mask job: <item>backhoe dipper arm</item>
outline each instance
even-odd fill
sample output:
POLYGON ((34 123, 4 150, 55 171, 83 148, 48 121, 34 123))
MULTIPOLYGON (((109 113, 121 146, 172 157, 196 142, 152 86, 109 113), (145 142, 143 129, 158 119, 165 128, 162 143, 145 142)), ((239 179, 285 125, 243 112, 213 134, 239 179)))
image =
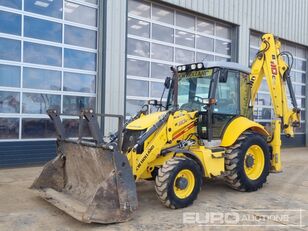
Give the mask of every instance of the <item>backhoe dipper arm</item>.
POLYGON ((294 127, 299 127, 300 123, 300 111, 297 105, 289 73, 292 66, 292 63, 290 66, 283 60, 282 55, 291 55, 286 52, 280 52, 280 42, 274 38, 273 34, 264 34, 262 37, 262 43, 251 68, 250 80, 251 86, 251 106, 253 106, 259 89, 264 76, 265 76, 268 87, 271 97, 273 107, 276 119, 273 122, 273 133, 271 139, 270 145, 272 148, 273 157, 272 158, 272 171, 281 171, 280 151, 281 141, 280 135, 281 133, 281 122, 283 125, 284 133, 289 137, 294 137, 294 127), (288 107, 287 92, 286 85, 288 87, 293 108, 288 107))

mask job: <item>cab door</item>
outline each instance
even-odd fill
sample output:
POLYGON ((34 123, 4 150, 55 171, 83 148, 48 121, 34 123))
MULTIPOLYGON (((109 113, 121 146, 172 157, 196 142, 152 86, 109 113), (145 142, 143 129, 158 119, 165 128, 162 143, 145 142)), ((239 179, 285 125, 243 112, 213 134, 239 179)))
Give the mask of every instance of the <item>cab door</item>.
POLYGON ((224 130, 225 126, 236 116, 240 115, 240 84, 239 79, 240 72, 233 70, 228 70, 227 75, 224 76, 224 78, 219 77, 217 84, 216 93, 215 92, 216 103, 213 108, 213 118, 212 122, 213 136, 214 139, 220 139, 224 130))

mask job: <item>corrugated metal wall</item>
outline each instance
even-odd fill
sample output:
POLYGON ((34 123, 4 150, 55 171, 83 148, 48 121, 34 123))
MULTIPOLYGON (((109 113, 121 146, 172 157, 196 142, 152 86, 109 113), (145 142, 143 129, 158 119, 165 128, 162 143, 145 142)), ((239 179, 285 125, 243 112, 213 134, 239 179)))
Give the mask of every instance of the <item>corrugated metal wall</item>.
MULTIPOLYGON (((106 9, 104 12, 106 15, 105 32, 106 36, 105 41, 106 46, 105 51, 106 51, 105 58, 106 56, 105 67, 105 78, 102 89, 104 96, 103 101, 105 114, 119 114, 124 115, 125 103, 126 71, 126 32, 127 10, 127 1, 121 0, 107 0, 106 9)), ((113 119, 107 118, 105 121, 105 135, 117 129, 117 121, 113 119)))
POLYGON ((264 32, 269 31, 285 39, 308 45, 308 0, 161 0, 163 1, 198 12, 243 26, 264 32))
POLYGON ((105 113, 117 113, 122 114, 124 113, 125 97, 125 77, 126 55, 126 29, 127 11, 126 7, 127 5, 127 1, 119 0, 107 0, 107 8, 106 12, 107 16, 106 29, 106 61, 105 65, 106 69, 105 92, 105 113))
POLYGON ((185 8, 213 17, 239 25, 239 62, 247 66, 249 43, 249 30, 251 29, 263 32, 270 32, 284 39, 308 46, 308 0, 162 0, 163 2, 167 2, 174 5, 185 8))

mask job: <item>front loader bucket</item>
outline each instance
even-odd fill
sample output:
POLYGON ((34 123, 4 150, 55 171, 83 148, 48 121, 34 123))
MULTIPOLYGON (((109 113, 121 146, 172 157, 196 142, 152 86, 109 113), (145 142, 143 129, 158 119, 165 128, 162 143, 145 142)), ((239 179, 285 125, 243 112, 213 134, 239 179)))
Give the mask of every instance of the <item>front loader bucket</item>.
POLYGON ((94 222, 101 223, 113 223, 122 222, 130 219, 132 213, 137 207, 137 198, 135 181, 130 166, 126 157, 112 146, 107 147, 103 146, 95 145, 89 142, 83 142, 79 143, 71 140, 62 140, 58 146, 58 156, 45 165, 41 174, 34 182, 31 188, 37 190, 43 198, 68 214, 80 221, 88 223, 94 222))

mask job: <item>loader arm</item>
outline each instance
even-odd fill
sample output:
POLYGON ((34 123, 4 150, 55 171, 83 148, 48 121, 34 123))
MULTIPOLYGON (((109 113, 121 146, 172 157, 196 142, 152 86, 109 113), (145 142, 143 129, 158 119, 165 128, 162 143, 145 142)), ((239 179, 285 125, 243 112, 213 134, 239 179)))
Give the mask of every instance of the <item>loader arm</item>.
POLYGON ((173 123, 173 116, 172 111, 167 111, 157 123, 155 124, 146 132, 140 137, 137 143, 131 151, 127 155, 129 161, 132 168, 133 175, 137 181, 143 173, 147 168, 149 163, 157 158, 157 154, 160 154, 161 151, 166 144, 166 143, 171 142, 172 138, 172 129, 171 127, 173 123), (155 136, 149 143, 145 143, 147 139, 155 133, 155 136))
POLYGON ((264 34, 262 37, 262 43, 251 68, 250 80, 252 92, 251 93, 251 107, 254 104, 256 97, 264 76, 265 76, 274 109, 275 117, 276 117, 272 123, 272 133, 270 145, 272 148, 272 171, 281 171, 280 149, 281 143, 281 122, 285 134, 289 137, 294 137, 294 128, 300 126, 300 110, 297 105, 290 77, 290 73, 292 65, 286 63, 283 59, 283 55, 291 55, 286 52, 280 52, 280 42, 274 38, 273 34, 264 34), (292 105, 291 109, 288 104, 287 91, 288 86, 292 105))

